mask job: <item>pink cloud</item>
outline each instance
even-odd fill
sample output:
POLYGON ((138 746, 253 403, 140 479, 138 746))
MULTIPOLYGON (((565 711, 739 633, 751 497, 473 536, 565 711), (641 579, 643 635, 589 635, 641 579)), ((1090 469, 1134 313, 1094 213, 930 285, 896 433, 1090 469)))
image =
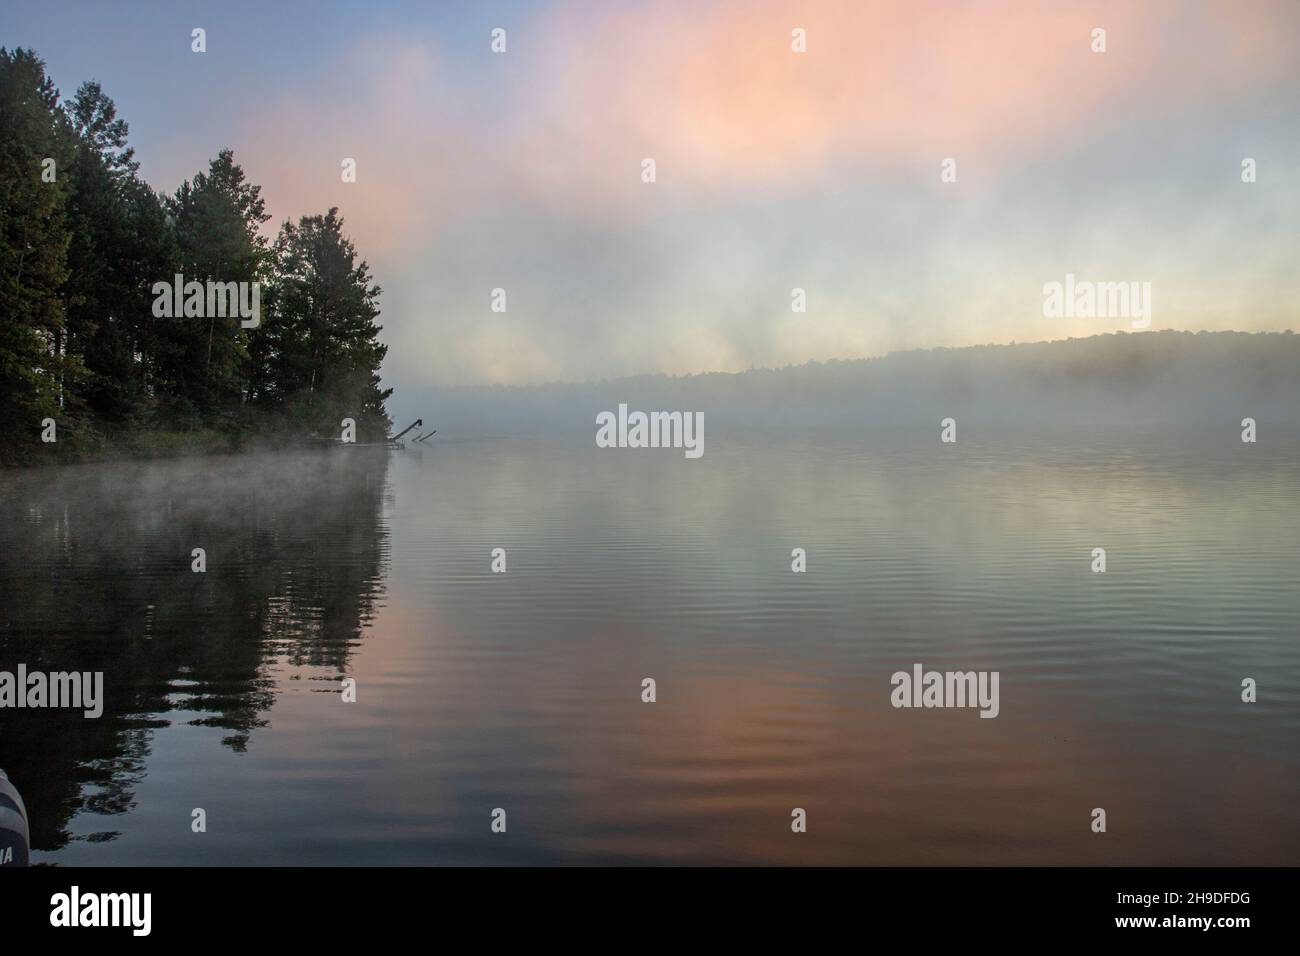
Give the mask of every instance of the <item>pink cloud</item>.
POLYGON ((1078 141, 1118 114, 1130 121, 1137 111, 1163 112, 1274 82, 1294 64, 1300 32, 1277 29, 1278 20, 1296 19, 1281 2, 1256 6, 1246 16, 1239 5, 1195 6, 1173 3, 1063 5, 998 2, 865 3, 860 0, 831 0, 800 6, 774 0, 733 0, 712 6, 661 0, 602 12, 587 6, 563 7, 537 40, 528 110, 547 119, 521 135, 518 172, 536 195, 594 207, 634 203, 641 157, 655 157, 661 183, 720 192, 791 185, 835 165, 856 164, 887 170, 912 163, 937 166, 944 156, 964 157, 993 172, 1060 140, 1078 141), (1108 52, 1096 55, 1090 48, 1093 27, 1106 29, 1108 52), (808 53, 791 52, 791 30, 806 29, 808 53))
POLYGON ((341 61, 311 78, 308 85, 280 91, 263 110, 250 117, 238 140, 237 154, 262 186, 275 222, 338 206, 358 247, 371 259, 401 247, 437 218, 439 207, 457 194, 460 175, 448 153, 449 130, 456 128, 456 110, 433 45, 419 40, 389 36, 368 38, 348 51, 341 61), (343 183, 341 173, 345 157, 357 161, 357 182, 343 183))
POLYGON ((522 202, 558 215, 620 219, 653 210, 638 178, 643 157, 656 159, 661 189, 702 203, 748 190, 799 190, 830 169, 883 177, 925 167, 937 178, 940 160, 952 155, 969 181, 993 180, 1043 151, 1102 135, 1116 121, 1198 107, 1276 82, 1295 63, 1300 33, 1276 26, 1299 17, 1284 3, 1259 3, 1246 16, 1238 4, 1189 5, 1172 2, 1092 4, 1079 8, 1056 3, 824 0, 803 5, 773 0, 731 0, 713 5, 656 0, 634 5, 563 4, 512 26, 511 69, 500 70, 483 37, 481 65, 449 70, 434 41, 415 35, 373 35, 250 118, 239 149, 280 217, 340 206, 359 244, 377 254, 407 246, 413 238, 476 212, 482 203, 522 202), (341 184, 338 165, 344 156, 358 159, 358 183, 341 184), (1107 53, 1090 51, 1092 28, 1107 29, 1107 53), (808 53, 791 52, 791 30, 806 30, 808 53), (498 94, 496 112, 477 106, 487 88, 498 94))

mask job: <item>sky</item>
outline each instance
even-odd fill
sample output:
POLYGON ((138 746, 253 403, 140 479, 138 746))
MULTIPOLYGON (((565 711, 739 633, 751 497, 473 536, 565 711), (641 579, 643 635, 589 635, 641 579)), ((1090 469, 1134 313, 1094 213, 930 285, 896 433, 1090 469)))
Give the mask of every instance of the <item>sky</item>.
POLYGON ((1065 279, 1150 282, 1152 329, 1292 329, 1300 288, 1300 5, 1292 2, 867 2, 863 0, 626 0, 622 2, 62 2, 6 0, 0 6, 0 45, 34 48, 64 95, 97 78, 127 121, 145 180, 169 193, 228 145, 263 194, 272 223, 337 207, 381 288, 385 384, 397 387, 596 380, 649 372, 683 374, 867 357, 903 349, 1062 339, 1130 328, 1129 318, 1044 315, 1044 284, 1065 279), (342 182, 342 159, 356 159, 357 182, 342 182), (206 53, 191 51, 193 28, 206 30, 206 53), (806 290, 806 312, 791 309, 794 288, 806 290), (1242 182, 1243 159, 1255 160, 1256 182, 1242 182), (495 28, 505 30, 506 52, 491 50, 495 28), (505 289, 505 312, 493 311, 493 289, 505 289), (655 182, 643 182, 644 159, 655 160, 655 182), (1105 29, 1105 53, 1094 52, 1094 29, 1105 29), (806 37, 806 53, 792 49, 795 29, 806 37))

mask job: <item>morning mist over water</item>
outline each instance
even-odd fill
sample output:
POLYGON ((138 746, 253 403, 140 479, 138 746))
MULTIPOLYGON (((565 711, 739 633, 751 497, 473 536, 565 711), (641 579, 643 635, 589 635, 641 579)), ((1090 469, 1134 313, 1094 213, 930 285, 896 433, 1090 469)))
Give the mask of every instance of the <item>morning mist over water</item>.
POLYGON ((650 938, 815 951, 885 920, 935 948, 1172 930, 1160 939, 1291 928, 1292 871, 1300 862, 1300 269, 1300 6, 1288 0, 906 0, 554 0, 168 3, 0 2, 0 870, 0 938, 16 953, 78 938, 362 948, 447 925, 527 938, 563 921, 568 941, 650 938))
MULTIPOLYGON (((485 438, 453 428, 435 445, 262 453, 155 462, 114 462, 10 473, 0 483, 0 545, 25 557, 0 569, 5 660, 105 670, 106 714, 96 722, 65 713, 58 747, 43 744, 49 711, 0 711, 8 769, 34 808, 33 858, 66 863, 575 863, 1186 864, 1287 863, 1294 838, 1300 653, 1294 640, 1299 428, 1272 403, 1295 378, 1292 337, 1212 337, 1214 359, 1187 360, 1195 375, 1089 366, 1051 393, 1055 407, 1099 409, 1097 424, 1016 420, 1023 383, 981 369, 981 352, 912 358, 941 366, 968 401, 955 404, 955 441, 944 442, 940 423, 793 426, 807 410, 784 394, 781 427, 709 421, 705 454, 695 461, 671 449, 598 449, 594 425, 512 434, 514 415, 487 422, 485 438), (891 706, 891 673, 931 670, 998 674, 1000 701, 992 721, 975 710, 891 706), (176 842, 192 806, 244 822, 217 841, 176 842), (512 826, 546 822, 504 845, 476 838, 485 806, 508 807, 512 826), (1236 388, 1269 413, 1263 441, 1243 442, 1237 401, 1204 412, 1236 388), (1077 818, 1097 806, 1124 813, 1124 840, 1102 843, 1077 818), (817 823, 817 839, 794 844, 768 823, 790 804, 817 823), (997 412, 980 414, 981 382, 997 379, 997 412), (1243 677, 1267 688, 1256 705, 1240 702, 1243 677), (207 572, 192 573, 193 546, 206 547, 207 572), (342 678, 355 680, 355 702, 339 703, 342 678), (1137 409, 1170 421, 1122 424, 1137 409), (1180 400, 1133 405, 1133 391, 1180 400), (642 701, 643 678, 655 681, 654 704, 642 701)), ((1023 347, 1050 356, 1141 341, 1023 347)), ((891 413, 908 422, 908 385, 890 383, 891 413)), ((916 404, 941 407, 924 387, 916 404)))

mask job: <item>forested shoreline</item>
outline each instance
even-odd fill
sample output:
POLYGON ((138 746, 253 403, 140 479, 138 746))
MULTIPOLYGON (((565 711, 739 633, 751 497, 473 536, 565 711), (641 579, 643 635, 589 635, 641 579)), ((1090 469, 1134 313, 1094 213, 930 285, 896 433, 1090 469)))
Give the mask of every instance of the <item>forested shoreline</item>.
POLYGON ((65 100, 33 50, 0 48, 0 464, 231 449, 315 433, 337 435, 342 418, 356 420, 358 440, 382 437, 390 427, 378 370, 388 348, 379 341, 379 288, 346 235, 337 209, 284 222, 273 240, 262 232, 269 217, 260 191, 227 148, 168 196, 141 180, 125 121, 98 82, 87 81, 65 100), (214 290, 254 291, 259 315, 245 321, 214 290), (161 290, 179 276, 187 292, 179 310, 167 309, 161 290))

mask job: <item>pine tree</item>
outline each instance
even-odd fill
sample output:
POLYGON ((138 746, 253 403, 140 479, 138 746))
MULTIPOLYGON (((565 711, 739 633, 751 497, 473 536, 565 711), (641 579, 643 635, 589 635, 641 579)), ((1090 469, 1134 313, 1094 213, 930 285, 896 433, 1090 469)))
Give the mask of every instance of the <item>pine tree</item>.
POLYGON ((0 48, 0 458, 17 459, 39 446, 40 423, 47 417, 58 418, 62 387, 78 365, 67 358, 63 336, 64 310, 61 289, 67 276, 67 254, 70 238, 65 212, 68 190, 66 180, 67 140, 58 109, 59 93, 44 71, 44 63, 30 50, 0 48))
MULTIPOLYGON (((180 252, 180 267, 186 282, 261 282, 269 262, 269 245, 259 228, 268 220, 259 186, 249 183, 242 168, 235 163, 232 150, 223 150, 211 163, 208 171, 186 181, 168 203, 180 252)), ((248 371, 248 333, 237 320, 209 315, 200 319, 172 318, 170 327, 161 331, 164 372, 170 399, 183 418, 199 418, 219 424, 232 424, 245 397, 244 381, 248 371)))
POLYGON ((276 264, 268 321, 255 338, 254 354, 259 366, 257 393, 259 402, 289 408, 296 419, 315 430, 334 432, 343 417, 353 418, 366 438, 383 437, 391 423, 383 406, 392 389, 380 390, 378 370, 388 348, 377 340, 382 327, 376 323, 380 288, 372 283, 367 262, 357 260, 354 245, 346 236, 336 207, 324 215, 302 217, 297 224, 284 222, 274 248, 276 264))
POLYGON ((116 116, 116 107, 97 82, 86 82, 64 108, 74 139, 73 159, 69 171, 71 190, 68 213, 73 237, 69 252, 70 275, 65 291, 69 348, 81 355, 88 374, 81 390, 87 411, 103 423, 121 423, 142 418, 148 410, 152 344, 151 285, 155 281, 172 279, 176 260, 175 241, 158 197, 138 177, 132 149, 126 145, 128 125, 116 116))

